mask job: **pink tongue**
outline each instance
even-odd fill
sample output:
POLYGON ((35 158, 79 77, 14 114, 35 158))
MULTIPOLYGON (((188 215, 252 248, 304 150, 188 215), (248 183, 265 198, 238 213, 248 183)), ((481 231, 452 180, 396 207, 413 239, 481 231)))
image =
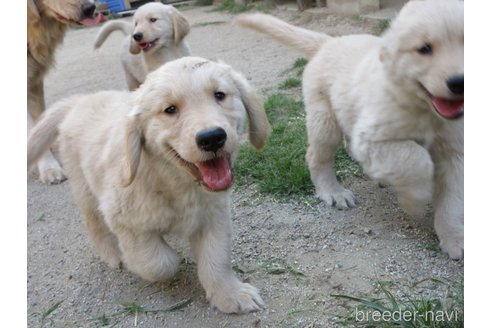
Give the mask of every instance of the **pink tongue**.
POLYGON ((202 176, 204 184, 213 191, 219 191, 224 190, 228 188, 232 185, 233 177, 232 171, 228 160, 224 157, 218 158, 204 162, 198 163, 197 166, 202 176))
POLYGON ((105 20, 105 16, 101 13, 99 13, 97 17, 93 18, 86 18, 79 22, 83 25, 86 26, 91 26, 101 23, 105 20))
POLYGON ((464 112, 464 100, 454 101, 442 98, 433 98, 432 101, 434 107, 439 114, 448 119, 452 119, 461 116, 464 112))
POLYGON ((144 50, 150 47, 150 45, 152 44, 148 43, 144 42, 146 43, 140 43, 139 46, 144 50))

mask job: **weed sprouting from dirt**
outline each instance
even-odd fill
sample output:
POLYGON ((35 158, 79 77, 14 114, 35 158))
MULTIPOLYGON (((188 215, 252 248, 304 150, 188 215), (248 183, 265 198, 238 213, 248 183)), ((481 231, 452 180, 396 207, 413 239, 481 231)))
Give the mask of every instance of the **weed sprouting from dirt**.
POLYGON ((369 297, 359 297, 347 295, 332 295, 330 296, 357 304, 354 309, 351 305, 348 312, 340 315, 340 323, 346 325, 382 327, 387 328, 398 326, 412 328, 460 328, 464 326, 464 289, 463 278, 458 281, 436 278, 427 278, 409 286, 391 281, 377 281, 378 296, 369 297))

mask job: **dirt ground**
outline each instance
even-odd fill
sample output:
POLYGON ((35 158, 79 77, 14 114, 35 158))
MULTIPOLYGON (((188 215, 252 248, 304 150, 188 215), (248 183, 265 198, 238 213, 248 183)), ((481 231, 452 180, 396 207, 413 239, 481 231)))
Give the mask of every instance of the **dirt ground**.
MULTIPOLYGON (((411 219, 398 208, 392 188, 382 188, 373 182, 355 178, 344 183, 358 198, 358 207, 347 211, 340 211, 323 204, 294 199, 286 203, 258 194, 253 187, 247 190, 235 188, 233 195, 233 211, 234 231, 233 264, 241 278, 250 282, 258 288, 267 305, 263 311, 246 315, 226 315, 210 308, 197 278, 195 265, 186 244, 176 241, 175 245, 185 259, 178 274, 171 282, 150 284, 127 271, 113 270, 99 260, 92 248, 81 216, 73 201, 68 182, 51 186, 40 184, 35 173, 28 175, 27 199, 28 265, 27 298, 29 327, 129 327, 337 327, 337 314, 345 311, 344 302, 329 295, 344 294, 356 296, 374 295, 377 280, 392 280, 403 285, 431 277, 457 279, 463 274, 463 262, 450 260, 439 251, 437 238, 433 232, 431 214, 421 219, 411 219), (126 315, 121 313, 121 302, 130 302, 150 310, 163 310, 181 302, 192 303, 176 311, 162 311, 126 315)), ((210 11, 209 7, 182 10, 193 26, 188 41, 194 55, 224 61, 242 73, 266 95, 286 78, 282 75, 301 54, 252 32, 230 26, 232 15, 210 11)), ((122 36, 115 32, 98 51, 91 50, 97 28, 70 30, 57 54, 57 66, 48 76, 45 85, 48 105, 68 95, 110 89, 125 89, 125 81, 118 54, 122 36)), ((281 6, 272 13, 298 25, 335 35, 375 31, 377 23, 354 18, 343 18, 316 11, 300 14, 291 6, 281 6)))

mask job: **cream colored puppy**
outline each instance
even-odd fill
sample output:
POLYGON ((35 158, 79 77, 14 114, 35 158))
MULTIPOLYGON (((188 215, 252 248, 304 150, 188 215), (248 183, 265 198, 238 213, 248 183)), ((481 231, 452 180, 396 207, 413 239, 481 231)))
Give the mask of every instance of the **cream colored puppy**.
POLYGON ((464 66, 464 8, 462 0, 409 1, 382 37, 367 35, 356 35, 333 37, 293 26, 271 16, 260 14, 247 14, 237 17, 236 23, 269 35, 304 52, 310 59, 303 76, 303 92, 307 115, 308 151, 307 156, 311 177, 319 196, 329 204, 333 204, 340 208, 355 206, 354 194, 342 187, 336 179, 333 162, 343 135, 348 139, 351 153, 370 177, 395 186, 401 206, 411 214, 420 213, 426 204, 433 199, 435 214, 435 227, 442 249, 454 259, 463 258, 463 160, 464 66))
POLYGON ((137 91, 131 93, 112 91, 73 96, 57 103, 43 117, 28 139, 28 165, 32 164, 58 136, 62 163, 69 178, 75 198, 85 218, 91 238, 96 250, 103 260, 115 267, 123 263, 128 269, 149 281, 157 281, 171 278, 178 270, 180 257, 164 239, 166 234, 177 234, 189 239, 197 262, 198 276, 211 304, 226 313, 243 313, 260 309, 264 304, 255 287, 238 280, 231 268, 231 247, 230 188, 233 182, 232 164, 238 151, 244 126, 249 122, 249 139, 256 148, 261 148, 265 143, 270 130, 261 98, 241 75, 226 65, 195 57, 186 57, 168 63, 152 73, 137 91))
POLYGON ((156 69, 166 62, 179 58, 190 55, 190 50, 188 45, 184 39, 189 32, 190 28, 188 21, 178 10, 171 5, 165 5, 159 2, 152 2, 139 7, 134 14, 132 23, 120 20, 116 20, 108 22, 100 29, 96 38, 94 46, 97 50, 111 33, 116 30, 120 30, 127 36, 122 43, 120 57, 125 73, 127 84, 130 91, 136 89, 145 79, 148 73, 156 69))

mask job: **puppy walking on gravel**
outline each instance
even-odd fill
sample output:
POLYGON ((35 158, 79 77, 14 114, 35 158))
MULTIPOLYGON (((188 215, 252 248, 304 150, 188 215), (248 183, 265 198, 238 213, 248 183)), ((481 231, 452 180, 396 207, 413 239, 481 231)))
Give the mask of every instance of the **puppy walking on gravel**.
POLYGON ((53 105, 33 130, 28 140, 28 165, 33 164, 58 136, 60 146, 60 155, 71 185, 75 199, 83 214, 94 246, 101 258, 113 267, 118 267, 122 262, 129 270, 150 281, 169 279, 179 270, 180 257, 165 240, 166 234, 177 234, 189 239, 197 263, 199 279, 211 304, 226 313, 244 313, 260 309, 264 304, 255 287, 238 279, 231 268, 231 246, 230 191, 233 181, 232 163, 237 155, 245 126, 248 121, 250 142, 258 149, 266 142, 270 129, 261 98, 242 76, 227 65, 195 57, 186 57, 168 63, 151 73, 139 89, 133 92, 109 91, 94 94, 72 96, 53 105))
POLYGON ((293 26, 271 16, 263 14, 242 14, 235 19, 236 24, 264 33, 305 53, 310 59, 303 76, 303 93, 307 114, 308 152, 306 158, 317 193, 323 200, 340 208, 356 206, 353 194, 341 186, 337 180, 333 166, 336 151, 344 135, 349 143, 351 154, 361 165, 366 173, 373 178, 392 185, 396 189, 401 206, 411 214, 421 213, 427 203, 433 200, 435 215, 435 227, 442 249, 454 259, 462 259, 464 250, 463 169, 464 57, 464 6, 462 0, 409 1, 382 37, 367 35, 355 35, 335 37, 293 26))
POLYGON ((170 5, 165 5, 161 3, 152 2, 139 7, 134 14, 132 23, 120 20, 110 21, 103 26, 96 37, 94 48, 99 48, 113 31, 120 30, 126 35, 121 48, 120 57, 124 70, 128 87, 130 91, 136 89, 145 79, 148 73, 153 71, 165 63, 172 60, 190 55, 189 47, 184 39, 189 32, 190 28, 188 21, 177 9, 170 5))

